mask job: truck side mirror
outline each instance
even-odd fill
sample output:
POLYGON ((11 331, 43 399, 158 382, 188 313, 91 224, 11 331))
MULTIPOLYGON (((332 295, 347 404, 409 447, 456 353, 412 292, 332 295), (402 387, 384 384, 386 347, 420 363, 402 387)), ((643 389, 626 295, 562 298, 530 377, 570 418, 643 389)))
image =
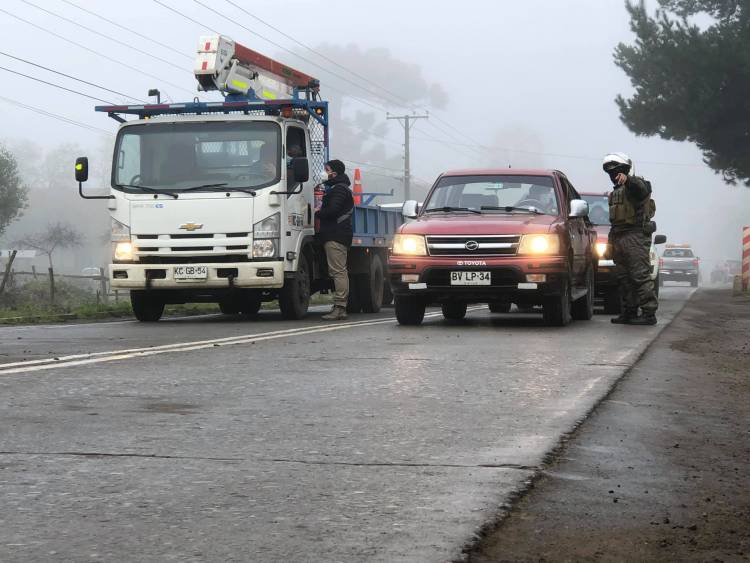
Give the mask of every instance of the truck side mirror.
POLYGON ((75 166, 75 178, 77 182, 86 182, 88 178, 88 157, 80 157, 76 159, 75 166))
POLYGON ((657 245, 666 243, 667 239, 666 235, 658 234, 654 236, 654 244, 657 245))
POLYGON ((418 213, 418 202, 415 200, 407 200, 403 205, 402 210, 402 214, 404 218, 409 219, 413 219, 417 217, 418 213))
POLYGON ((291 166, 291 170, 293 177, 294 182, 301 183, 309 181, 309 168, 308 159, 305 157, 296 157, 292 159, 291 166))
POLYGON ((569 217, 572 218, 586 217, 589 213, 589 208, 588 204, 585 200, 579 199, 574 199, 570 201, 570 212, 569 217))

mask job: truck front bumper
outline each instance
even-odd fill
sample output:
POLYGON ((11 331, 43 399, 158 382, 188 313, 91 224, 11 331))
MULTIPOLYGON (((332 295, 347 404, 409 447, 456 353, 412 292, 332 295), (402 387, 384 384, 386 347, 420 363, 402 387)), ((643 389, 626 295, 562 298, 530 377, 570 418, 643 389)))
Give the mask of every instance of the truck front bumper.
POLYGON ((256 288, 260 289, 271 288, 282 288, 284 281, 283 261, 269 261, 267 262, 218 263, 160 264, 124 263, 110 264, 109 269, 110 282, 113 289, 175 289, 182 290, 197 289, 256 288), (195 280, 176 280, 174 276, 175 267, 202 266, 207 267, 207 275, 205 279, 195 280))

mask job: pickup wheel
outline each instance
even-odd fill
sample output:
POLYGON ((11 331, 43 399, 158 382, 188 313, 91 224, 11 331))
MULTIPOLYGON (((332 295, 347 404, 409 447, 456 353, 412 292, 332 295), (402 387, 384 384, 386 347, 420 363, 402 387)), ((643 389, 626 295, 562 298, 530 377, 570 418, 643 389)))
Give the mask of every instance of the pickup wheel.
POLYGON ((490 303, 489 308, 490 312, 495 313, 509 313, 511 308, 511 303, 490 303))
POLYGON ((400 325, 420 325, 424 319, 426 304, 416 298, 407 296, 395 296, 395 309, 397 320, 400 325))
POLYGON ((308 259, 306 254, 302 253, 299 257, 298 268, 293 277, 287 278, 279 294, 279 305, 283 319, 294 320, 298 320, 303 318, 307 313, 309 305, 311 285, 310 282, 310 268, 308 259))
POLYGON ((591 320, 594 314, 594 275, 593 268, 589 266, 586 272, 585 279, 587 291, 586 295, 573 302, 571 309, 571 315, 574 320, 591 320))
POLYGON ((608 290, 604 296, 604 314, 619 314, 621 311, 621 304, 620 300, 619 291, 616 287, 608 290))
POLYGON ((370 270, 369 277, 364 275, 364 280, 360 283, 358 288, 362 312, 367 313, 376 313, 380 311, 383 299, 384 289, 384 269, 382 261, 379 255, 373 254, 370 261, 370 270))
POLYGON ((467 311, 467 303, 450 302, 442 303, 442 313, 445 319, 450 320, 461 320, 465 318, 467 311))
POLYGON ((569 278, 565 278, 562 283, 560 290, 560 295, 546 298, 543 304, 543 318, 545 323, 552 326, 565 326, 569 324, 571 320, 570 283, 569 278))
POLYGON ((138 321, 145 322, 157 322, 162 317, 165 305, 164 301, 155 296, 150 292, 139 290, 135 290, 130 292, 131 305, 135 316, 138 321))

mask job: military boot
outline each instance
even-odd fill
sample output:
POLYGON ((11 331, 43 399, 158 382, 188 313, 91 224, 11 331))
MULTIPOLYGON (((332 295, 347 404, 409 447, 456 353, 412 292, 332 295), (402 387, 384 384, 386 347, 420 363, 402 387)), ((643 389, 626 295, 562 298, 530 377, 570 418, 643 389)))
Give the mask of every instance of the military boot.
POLYGON ((648 326, 657 325, 657 320, 653 312, 648 312, 634 319, 627 323, 631 325, 648 326))
POLYGON ((335 305, 331 312, 327 314, 322 317, 323 320, 331 320, 335 321, 340 320, 345 320, 347 317, 346 308, 341 306, 335 305))
POLYGON ((634 320, 638 319, 638 315, 637 312, 624 311, 617 317, 611 318, 611 323, 616 324, 632 324, 634 320))

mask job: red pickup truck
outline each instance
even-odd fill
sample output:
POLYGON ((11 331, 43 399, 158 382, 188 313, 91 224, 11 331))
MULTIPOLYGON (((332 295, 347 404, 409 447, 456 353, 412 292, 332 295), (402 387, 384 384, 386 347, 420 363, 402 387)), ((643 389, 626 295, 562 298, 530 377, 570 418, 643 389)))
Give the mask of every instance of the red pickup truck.
POLYGON ((593 315, 596 234, 588 219, 588 206, 562 172, 550 170, 493 169, 489 170, 461 170, 446 172, 439 176, 422 205, 410 200, 404 204, 403 212, 407 221, 396 234, 389 257, 389 272, 398 322, 407 325, 421 325, 427 305, 439 303, 446 319, 462 319, 469 303, 488 303, 492 312, 508 312, 512 303, 524 308, 542 305, 544 320, 551 325, 567 325, 571 319, 589 320, 593 315))

